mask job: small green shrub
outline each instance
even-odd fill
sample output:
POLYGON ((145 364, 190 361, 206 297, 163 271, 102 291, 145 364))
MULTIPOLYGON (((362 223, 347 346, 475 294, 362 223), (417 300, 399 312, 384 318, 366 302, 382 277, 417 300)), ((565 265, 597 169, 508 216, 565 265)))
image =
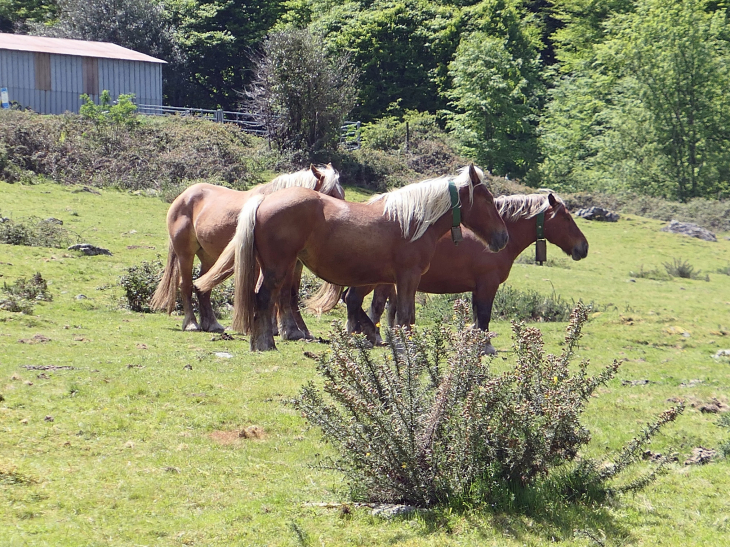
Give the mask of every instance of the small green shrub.
POLYGON ((670 276, 689 279, 697 279, 709 281, 709 276, 707 275, 702 276, 700 270, 695 271, 693 266, 687 261, 675 257, 671 263, 667 262, 663 263, 665 269, 670 276))
MULTIPOLYGON (((324 464, 343 472, 349 480, 353 498, 379 502, 399 502, 425 506, 455 502, 502 504, 507 497, 504 493, 525 488, 572 461, 591 436, 579 419, 594 391, 614 377, 620 363, 616 360, 595 376, 587 376, 587 362, 583 361, 573 373, 569 365, 588 315, 588 308, 579 303, 573 312, 566 333, 564 351, 560 356, 544 355, 541 331, 513 322, 513 345, 517 361, 511 370, 497 375, 490 367, 491 360, 481 358, 481 349, 489 336, 479 330, 466 328, 469 307, 461 300, 456 302, 456 331, 442 325, 433 329, 395 329, 386 331, 389 350, 383 354, 368 351, 363 337, 349 337, 340 326, 333 329, 331 351, 320 358, 318 370, 325 380, 322 391, 311 382, 305 386, 294 403, 309 422, 321 428, 325 438, 339 449, 339 458, 324 464)), ((633 462, 637 452, 663 424, 675 417, 678 412, 670 411, 605 466, 589 461, 576 464, 575 471, 566 474, 573 489, 566 492, 565 498, 580 499, 576 492, 608 491, 607 483, 633 462)))
POLYGON ((640 278, 656 280, 661 281, 667 281, 671 279, 671 277, 665 270, 664 272, 656 268, 649 270, 644 270, 643 266, 642 264, 639 271, 630 271, 628 276, 635 278, 640 278))
POLYGON ((37 217, 30 217, 21 221, 0 217, 0 243, 28 246, 60 248, 65 248, 74 242, 78 241, 78 235, 64 228, 53 219, 41 219, 37 217))
POLYGON ((40 301, 52 301, 52 296, 48 289, 47 283, 42 277, 41 273, 37 273, 28 280, 24 278, 20 278, 10 285, 3 283, 2 291, 4 294, 0 299, 0 309, 7 311, 24 313, 29 315, 32 314, 35 304, 40 301))
POLYGON ((729 275, 730 277, 730 264, 726 265, 717 269, 717 273, 718 273, 725 275, 729 275))

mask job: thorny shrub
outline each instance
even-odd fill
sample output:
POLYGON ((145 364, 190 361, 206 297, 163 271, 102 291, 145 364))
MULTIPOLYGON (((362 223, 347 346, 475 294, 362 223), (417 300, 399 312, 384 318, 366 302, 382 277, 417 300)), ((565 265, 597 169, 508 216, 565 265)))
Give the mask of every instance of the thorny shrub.
POLYGON ((705 274, 703 277, 700 270, 695 270, 693 266, 688 261, 677 258, 674 258, 672 262, 667 262, 663 263, 666 272, 672 277, 676 277, 688 279, 695 279, 709 281, 709 276, 705 274))
MULTIPOLYGON (((124 292, 123 303, 124 307, 136 312, 151 313, 150 301, 162 277, 164 267, 161 261, 158 259, 151 262, 144 261, 140 264, 129 267, 126 274, 120 277, 119 282, 124 292)), ((233 304, 234 290, 231 282, 220 285, 213 290, 211 296, 211 304, 215 313, 219 313, 227 306, 233 304)), ((198 278, 201 269, 197 265, 193 271, 193 279, 198 278)), ((176 310, 182 311, 182 300, 178 295, 176 310)), ((193 299, 194 311, 198 312, 197 301, 193 299)))
MULTIPOLYGON (((489 334, 466 327, 468 308, 464 301, 456 301, 456 331, 445 324, 433 329, 392 329, 387 334, 388 351, 384 356, 367 350, 363 337, 349 337, 340 327, 333 330, 331 352, 319 359, 318 372, 325 378, 322 391, 311 382, 305 386, 294 403, 310 423, 321 428, 325 438, 339 448, 340 458, 324 463, 346 474, 355 498, 381 502, 398 502, 426 506, 467 499, 471 502, 499 503, 506 490, 525 487, 574 459, 591 435, 578 419, 594 391, 614 377, 619 365, 617 360, 594 376, 588 376, 586 360, 572 373, 569 366, 590 309, 579 303, 569 318, 563 354, 557 356, 544 354, 541 332, 522 323, 512 323, 516 364, 504 374, 491 371, 491 359, 482 359, 480 351, 489 334)), ((561 484, 566 497, 594 490, 623 470, 631 458, 620 455, 609 472, 590 460, 572 471, 561 484)), ((628 454, 636 454, 632 443, 640 445, 656 431, 655 427, 650 433, 629 443, 628 454)))
POLYGON ((24 278, 20 278, 10 285, 4 282, 2 289, 3 294, 0 298, 0 309, 12 312, 21 312, 27 314, 32 314, 34 305, 39 301, 52 301, 52 296, 48 289, 47 283, 40 273, 36 273, 28 281, 24 278))

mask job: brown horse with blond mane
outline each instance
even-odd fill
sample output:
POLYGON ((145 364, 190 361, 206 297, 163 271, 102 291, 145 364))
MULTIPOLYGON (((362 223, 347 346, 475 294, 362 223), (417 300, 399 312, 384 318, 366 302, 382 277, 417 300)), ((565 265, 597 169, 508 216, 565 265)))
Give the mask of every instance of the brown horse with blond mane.
MULTIPOLYGON (((210 291, 196 291, 201 319, 200 326, 197 322, 192 305, 193 279, 193 263, 196 255, 201 262, 201 274, 205 274, 215 262, 234 235, 239 214, 245 203, 254 196, 264 196, 285 188, 294 187, 306 187, 343 201, 344 191, 339 183, 339 173, 329 164, 279 176, 269 183, 255 187, 249 191, 238 191, 219 186, 202 183, 193 185, 180 194, 171 205, 167 215, 167 225, 170 239, 168 257, 163 276, 152 299, 152 309, 165 309, 170 313, 175 309, 178 288, 181 289, 184 314, 182 329, 188 331, 222 332, 225 328, 218 323, 210 303, 210 291)), ((288 293, 283 294, 279 307, 280 331, 284 339, 296 339, 310 336, 299 313, 298 292, 302 268, 298 263, 290 277, 288 293)), ((335 293, 329 286, 322 290, 335 293)))
MULTIPOLYGON (((494 202, 509 231, 509 241, 506 247, 498 253, 490 253, 474 234, 465 229, 463 242, 457 247, 448 237, 443 237, 438 243, 429 269, 421 278, 418 290, 426 293, 441 294, 472 293, 472 303, 476 326, 485 331, 489 329, 493 303, 499 285, 506 281, 516 258, 532 243, 537 239, 537 222, 541 215, 544 220, 544 237, 576 260, 586 258, 588 251, 588 243, 561 199, 551 193, 497 197, 494 202)), ((393 285, 380 285, 375 288, 369 316, 362 309, 363 299, 374 287, 350 287, 344 296, 348 311, 348 332, 363 332, 372 343, 381 342, 377 327, 388 299, 393 299, 395 291, 393 285)), ((489 354, 497 353, 489 341, 483 352, 489 354)))
POLYGON ((457 177, 442 177, 413 184, 373 198, 367 203, 348 203, 305 189, 293 188, 250 199, 241 211, 235 236, 210 271, 194 283, 200 290, 207 291, 231 274, 234 263, 236 290, 233 323, 235 330, 250 334, 251 350, 275 350, 271 321, 272 304, 276 299, 289 271, 298 258, 316 275, 334 285, 366 285, 393 282, 398 288, 396 321, 402 325, 412 325, 415 319, 415 293, 422 274, 428 269, 437 242, 449 229, 459 212, 461 222, 495 252, 506 246, 508 236, 505 226, 495 207, 492 195, 484 182, 484 174, 472 165, 463 169, 457 177))

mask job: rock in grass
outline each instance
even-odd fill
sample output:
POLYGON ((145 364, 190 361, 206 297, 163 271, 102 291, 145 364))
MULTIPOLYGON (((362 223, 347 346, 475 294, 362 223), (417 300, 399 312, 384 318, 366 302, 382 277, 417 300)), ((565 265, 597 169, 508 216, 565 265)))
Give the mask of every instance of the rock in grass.
POLYGON ((86 243, 82 243, 80 244, 76 244, 68 247, 68 250, 78 251, 85 255, 89 256, 104 255, 113 255, 109 250, 86 243))
POLYGON ((594 206, 587 208, 578 210, 575 214, 577 216, 588 220, 592 220, 610 222, 617 222, 620 218, 618 214, 610 211, 601 207, 594 206))
POLYGON ((698 447, 693 449, 691 457, 685 461, 684 465, 702 465, 708 463, 717 455, 717 451, 713 449, 709 449, 702 447, 698 447))
POLYGON ((717 242, 715 234, 695 224, 680 222, 673 219, 668 225, 661 229, 661 231, 680 234, 701 239, 707 241, 717 242))

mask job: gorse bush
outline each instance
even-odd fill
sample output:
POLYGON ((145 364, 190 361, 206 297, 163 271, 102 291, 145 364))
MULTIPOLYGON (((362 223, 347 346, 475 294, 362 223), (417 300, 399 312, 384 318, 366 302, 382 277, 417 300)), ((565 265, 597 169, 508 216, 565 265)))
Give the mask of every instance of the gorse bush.
POLYGON ((65 248, 79 239, 78 235, 64 228, 54 219, 41 219, 37 217, 31 217, 18 221, 0 216, 0 243, 29 246, 61 248, 65 248))
MULTIPOLYGON (((124 307, 136 312, 151 313, 150 301, 162 277, 164 267, 161 261, 158 259, 150 262, 144 261, 140 264, 129 267, 126 274, 120 277, 119 283, 124 292, 123 303, 124 307)), ((214 312, 219 313, 227 306, 233 304, 234 292, 232 282, 220 284, 211 292, 211 304, 214 312)), ((198 279, 200 272, 200 268, 197 264, 193 271, 193 278, 198 279)), ((182 300, 178 294, 176 311, 182 311, 182 300)), ((197 312, 197 300, 193 297, 193 309, 197 312)))
MULTIPOLYGON (((545 355, 540 330, 513 322, 514 368, 503 373, 492 372, 489 359, 481 359, 480 351, 489 335, 479 330, 466 328, 469 307, 461 300, 456 303, 456 331, 444 325, 431 329, 407 330, 400 328, 387 331, 389 351, 385 355, 367 351, 363 337, 349 337, 339 326, 333 330, 331 352, 320 358, 318 370, 325 380, 322 391, 311 382, 304 387, 294 403, 310 423, 321 428, 326 439, 338 448, 340 457, 328 464, 347 475, 354 498, 383 502, 401 502, 426 506, 458 500, 498 502, 506 489, 524 487, 573 459, 591 436, 578 419, 598 386, 607 384, 619 367, 617 360, 594 376, 588 376, 586 360, 572 373, 569 366, 587 318, 588 308, 579 303, 571 314, 562 355, 545 355)), ((642 445, 654 434, 660 425, 630 443, 609 466, 610 472, 591 461, 579 465, 562 484, 572 486, 565 491, 572 496, 579 491, 607 490, 604 483, 625 469, 642 445)), ((662 424, 677 415, 671 413, 660 420, 662 424)))
POLYGON ((0 309, 12 312, 21 312, 27 314, 32 314, 33 308, 36 303, 40 301, 52 301, 52 296, 48 289, 47 283, 39 272, 37 273, 28 280, 24 278, 20 278, 10 285, 4 282, 2 289, 3 295, 0 295, 0 309))

